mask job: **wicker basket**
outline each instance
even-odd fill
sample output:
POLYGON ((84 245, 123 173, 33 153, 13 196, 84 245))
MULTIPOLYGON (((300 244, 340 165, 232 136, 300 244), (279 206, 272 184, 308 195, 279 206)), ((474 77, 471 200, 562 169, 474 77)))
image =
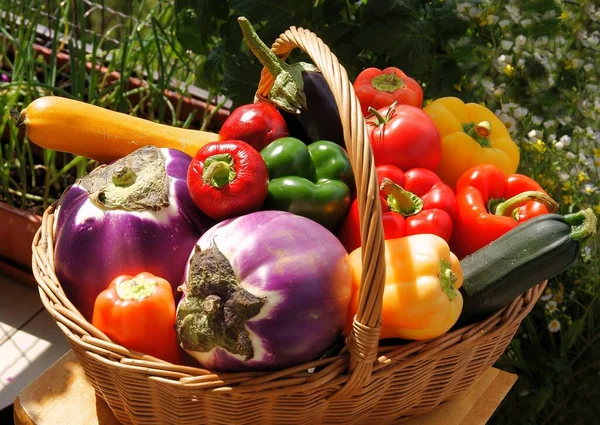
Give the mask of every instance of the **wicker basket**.
MULTIPOLYGON (((306 52, 323 74, 333 93, 340 112, 348 152, 355 172, 363 238, 363 271, 360 301, 352 332, 339 355, 275 372, 215 373, 199 368, 173 365, 113 344, 105 335, 85 320, 65 296, 54 270, 53 236, 54 206, 47 209, 33 244, 33 268, 43 303, 65 335, 98 395, 106 401, 119 421, 125 424, 302 424, 375 424, 396 423, 434 408, 443 401, 468 389, 503 353, 524 317, 530 312, 545 287, 544 281, 513 301, 510 306, 481 322, 455 330, 433 340, 409 342, 404 345, 379 347, 379 330, 385 273, 383 233, 376 175, 371 149, 361 109, 345 70, 323 42, 314 33, 293 27, 280 36, 273 46, 273 51, 284 59, 296 46, 306 52)), ((270 75, 263 69, 257 96, 259 102, 273 82, 270 75)))

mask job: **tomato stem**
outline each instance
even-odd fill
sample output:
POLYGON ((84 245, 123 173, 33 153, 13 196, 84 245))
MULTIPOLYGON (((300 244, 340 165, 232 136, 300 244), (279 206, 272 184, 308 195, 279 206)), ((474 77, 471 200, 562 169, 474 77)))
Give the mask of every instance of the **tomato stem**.
POLYGON ((387 123, 392 117, 395 112, 398 101, 394 101, 389 107, 386 113, 385 117, 381 115, 381 113, 373 107, 369 106, 368 109, 369 112, 376 117, 377 121, 378 121, 376 125, 381 126, 387 123))

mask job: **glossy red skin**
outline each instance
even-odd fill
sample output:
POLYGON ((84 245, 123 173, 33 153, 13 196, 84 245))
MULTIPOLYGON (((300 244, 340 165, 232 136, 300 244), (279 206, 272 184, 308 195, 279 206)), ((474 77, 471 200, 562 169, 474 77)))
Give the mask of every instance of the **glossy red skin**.
MULTIPOLYGON (((390 164, 396 166, 404 171, 414 168, 424 168, 435 171, 441 159, 442 145, 440 135, 432 119, 419 108, 408 105, 397 105, 388 122, 378 126, 378 120, 374 115, 366 120, 374 157, 376 165, 390 164)), ((384 117, 389 112, 387 107, 377 111, 384 117)))
POLYGON ((517 220, 512 216, 499 216, 489 212, 487 207, 490 199, 508 199, 525 191, 539 191, 546 193, 537 182, 527 176, 519 174, 513 174, 506 177, 500 169, 490 164, 481 164, 469 169, 459 178, 456 188, 456 196, 457 208, 454 223, 454 230, 451 242, 451 249, 459 258, 463 258, 490 243, 521 223, 534 217, 549 212, 546 206, 538 202, 529 201, 516 209, 517 220))
MULTIPOLYGON (((415 234, 429 233, 438 235, 449 243, 453 229, 452 220, 456 207, 454 194, 450 187, 444 184, 433 171, 425 169, 411 169, 405 173, 397 167, 387 164, 376 167, 379 184, 381 185, 383 178, 388 178, 400 186, 420 197, 423 201, 423 210, 415 215, 405 217, 401 214, 390 209, 386 199, 380 195, 384 233, 384 239, 393 239, 415 234)), ((346 219, 338 233, 338 237, 349 253, 361 246, 357 199, 352 204, 346 219)))
POLYGON ((194 202, 202 212, 213 219, 222 220, 260 210, 267 194, 268 182, 268 171, 264 160, 258 151, 248 144, 239 140, 230 140, 221 142, 212 142, 202 147, 191 161, 188 171, 187 182, 191 197, 194 202), (210 157, 218 154, 230 154, 233 159, 236 177, 231 181, 219 189, 203 181, 204 162, 210 157))
POLYGON ((241 140, 247 143, 253 147, 259 152, 270 143, 279 138, 289 136, 287 125, 279 111, 273 105, 263 102, 242 105, 234 109, 231 114, 224 122, 219 132, 219 141, 236 140, 241 140))
POLYGON ((382 70, 373 67, 363 70, 357 77, 353 85, 357 97, 361 105, 362 113, 367 117, 370 113, 367 108, 372 107, 377 110, 389 106, 395 101, 399 103, 413 106, 419 108, 422 106, 423 96, 423 92, 421 87, 417 81, 407 75, 401 70, 395 67, 389 67, 382 70), (393 73, 403 80, 404 87, 399 88, 392 92, 381 91, 374 87, 370 80, 380 75, 393 73))

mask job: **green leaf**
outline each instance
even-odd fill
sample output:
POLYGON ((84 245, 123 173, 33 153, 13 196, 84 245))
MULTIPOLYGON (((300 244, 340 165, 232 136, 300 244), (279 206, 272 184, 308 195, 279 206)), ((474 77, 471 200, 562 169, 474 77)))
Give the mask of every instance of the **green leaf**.
POLYGON ((585 319, 583 318, 573 322, 569 327, 568 330, 564 333, 561 341, 560 350, 561 357, 564 357, 577 341, 578 337, 580 336, 584 329, 585 325, 585 319))
POLYGON ((548 384, 543 386, 536 396, 535 398, 534 405, 535 412, 538 413, 542 411, 548 402, 551 398, 554 392, 554 388, 552 384, 548 384))

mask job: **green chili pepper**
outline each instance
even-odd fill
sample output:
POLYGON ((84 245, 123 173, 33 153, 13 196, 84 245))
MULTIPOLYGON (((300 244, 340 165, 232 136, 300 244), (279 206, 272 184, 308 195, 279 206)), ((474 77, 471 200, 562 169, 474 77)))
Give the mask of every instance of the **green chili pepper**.
POLYGON ((266 163, 270 179, 267 196, 263 208, 286 211, 309 218, 334 231, 340 226, 348 211, 351 201, 351 193, 354 183, 354 178, 349 159, 344 149, 335 143, 321 140, 308 145, 298 139, 291 137, 284 137, 274 141, 262 150, 261 154, 266 163))

